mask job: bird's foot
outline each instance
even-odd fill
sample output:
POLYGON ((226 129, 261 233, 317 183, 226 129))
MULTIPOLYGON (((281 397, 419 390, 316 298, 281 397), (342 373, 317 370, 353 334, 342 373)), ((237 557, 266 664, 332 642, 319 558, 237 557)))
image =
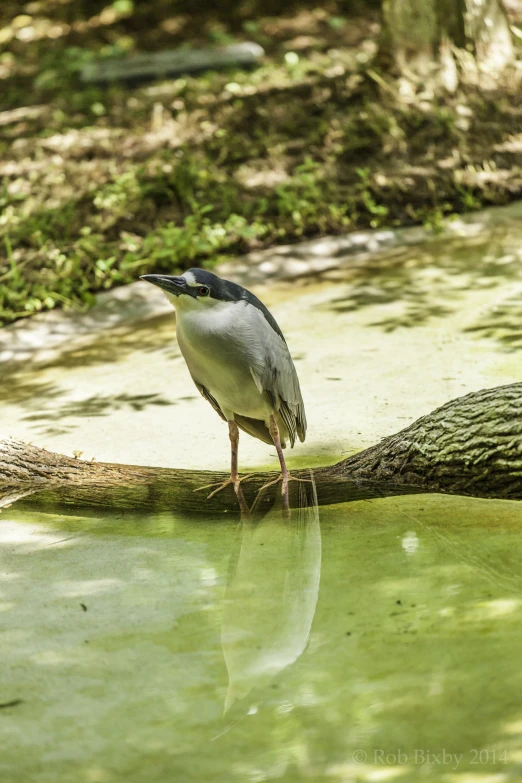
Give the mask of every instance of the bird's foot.
POLYGON ((290 481, 306 482, 310 482, 313 480, 298 477, 294 476, 289 473, 285 474, 281 473, 278 477, 270 481, 265 484, 259 489, 258 494, 269 487, 272 486, 280 481, 282 482, 282 495, 285 496, 288 491, 288 485, 290 481))
POLYGON ((245 480, 251 477, 254 474, 249 474, 245 476, 230 476, 228 479, 221 483, 218 482, 202 486, 194 490, 195 493, 212 487, 217 486, 217 488, 207 496, 207 500, 211 499, 211 498, 231 484, 232 484, 237 496, 241 490, 240 483, 245 480))
POLYGON ((236 478, 231 477, 220 485, 211 493, 207 496, 207 500, 211 498, 218 493, 223 489, 230 484, 232 484, 237 496, 241 490, 241 482, 251 477, 254 474, 250 474, 241 477, 237 476, 236 478))
POLYGON ((257 506, 262 492, 269 487, 281 481, 282 485, 281 489, 281 493, 283 500, 282 514, 284 519, 290 519, 289 487, 288 486, 290 481, 306 482, 310 482, 312 479, 306 479, 294 476, 289 473, 281 473, 278 477, 268 482, 261 487, 257 493, 253 506, 251 510, 253 513, 257 506))

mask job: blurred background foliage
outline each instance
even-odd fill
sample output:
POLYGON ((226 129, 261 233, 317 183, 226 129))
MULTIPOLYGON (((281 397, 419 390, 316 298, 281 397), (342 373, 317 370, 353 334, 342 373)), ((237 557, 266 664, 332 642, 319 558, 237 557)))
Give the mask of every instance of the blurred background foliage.
MULTIPOLYGON (((258 0, 184 0, 113 0, 35 0, 26 4, 5 0, 0 10, 0 324, 59 305, 88 307, 95 293, 152 271, 173 272, 194 265, 212 265, 225 256, 311 236, 359 229, 422 223, 436 230, 445 216, 521 197, 522 105, 518 47, 522 8, 512 0, 507 18, 515 53, 508 71, 486 82, 476 77, 441 87, 431 76, 405 74, 415 61, 399 52, 399 37, 393 36, 394 0, 371 0, 292 1, 258 0), (231 69, 141 83, 84 84, 81 69, 90 63, 180 47, 206 48, 253 40, 264 48, 265 55, 254 70, 231 69)), ((415 13, 424 4, 440 4, 446 0, 407 0, 415 13)), ((462 58, 455 57, 459 73, 464 71, 462 58)))

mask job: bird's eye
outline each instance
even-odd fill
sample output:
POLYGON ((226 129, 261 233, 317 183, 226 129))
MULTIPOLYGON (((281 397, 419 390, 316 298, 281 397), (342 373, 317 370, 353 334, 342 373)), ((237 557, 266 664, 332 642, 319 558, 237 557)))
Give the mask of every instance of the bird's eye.
POLYGON ((202 297, 210 295, 209 294, 209 288, 205 286, 199 286, 197 290, 198 296, 202 296, 202 297))

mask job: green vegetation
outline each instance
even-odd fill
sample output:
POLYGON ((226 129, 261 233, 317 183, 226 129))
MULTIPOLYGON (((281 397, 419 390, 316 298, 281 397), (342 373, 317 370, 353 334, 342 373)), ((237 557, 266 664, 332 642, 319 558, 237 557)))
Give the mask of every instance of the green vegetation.
POLYGON ((225 2, 218 16, 203 3, 169 18, 163 3, 55 3, 49 0, 26 5, 23 14, 15 1, 5 3, 0 16, 0 78, 4 109, 0 114, 0 324, 58 305, 83 307, 91 303, 95 292, 128 282, 149 271, 174 272, 192 265, 211 265, 225 256, 315 235, 422 222, 436 230, 444 216, 519 197, 522 186, 521 157, 517 144, 522 108, 520 92, 486 95, 474 91, 439 100, 426 94, 411 104, 402 99, 398 85, 372 65, 379 33, 375 9, 349 16, 343 2, 331 2, 326 8, 304 3, 285 7, 285 16, 277 16, 277 7, 236 4, 228 11, 225 2), (91 59, 184 44, 207 46, 254 39, 268 52, 259 68, 167 80, 145 85, 113 85, 106 89, 82 85, 78 71, 91 59))

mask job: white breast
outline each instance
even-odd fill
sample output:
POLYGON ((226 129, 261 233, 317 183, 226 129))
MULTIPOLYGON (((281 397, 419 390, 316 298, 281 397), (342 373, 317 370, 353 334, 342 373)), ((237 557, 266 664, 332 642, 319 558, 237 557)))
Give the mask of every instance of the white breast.
POLYGON ((177 308, 177 332, 178 342, 190 372, 196 382, 203 385, 217 401, 226 417, 231 419, 233 413, 267 421, 270 412, 265 399, 257 387, 250 370, 251 366, 258 366, 262 359, 257 341, 250 337, 248 310, 251 306, 244 302, 216 302, 209 306, 188 309, 177 308))

